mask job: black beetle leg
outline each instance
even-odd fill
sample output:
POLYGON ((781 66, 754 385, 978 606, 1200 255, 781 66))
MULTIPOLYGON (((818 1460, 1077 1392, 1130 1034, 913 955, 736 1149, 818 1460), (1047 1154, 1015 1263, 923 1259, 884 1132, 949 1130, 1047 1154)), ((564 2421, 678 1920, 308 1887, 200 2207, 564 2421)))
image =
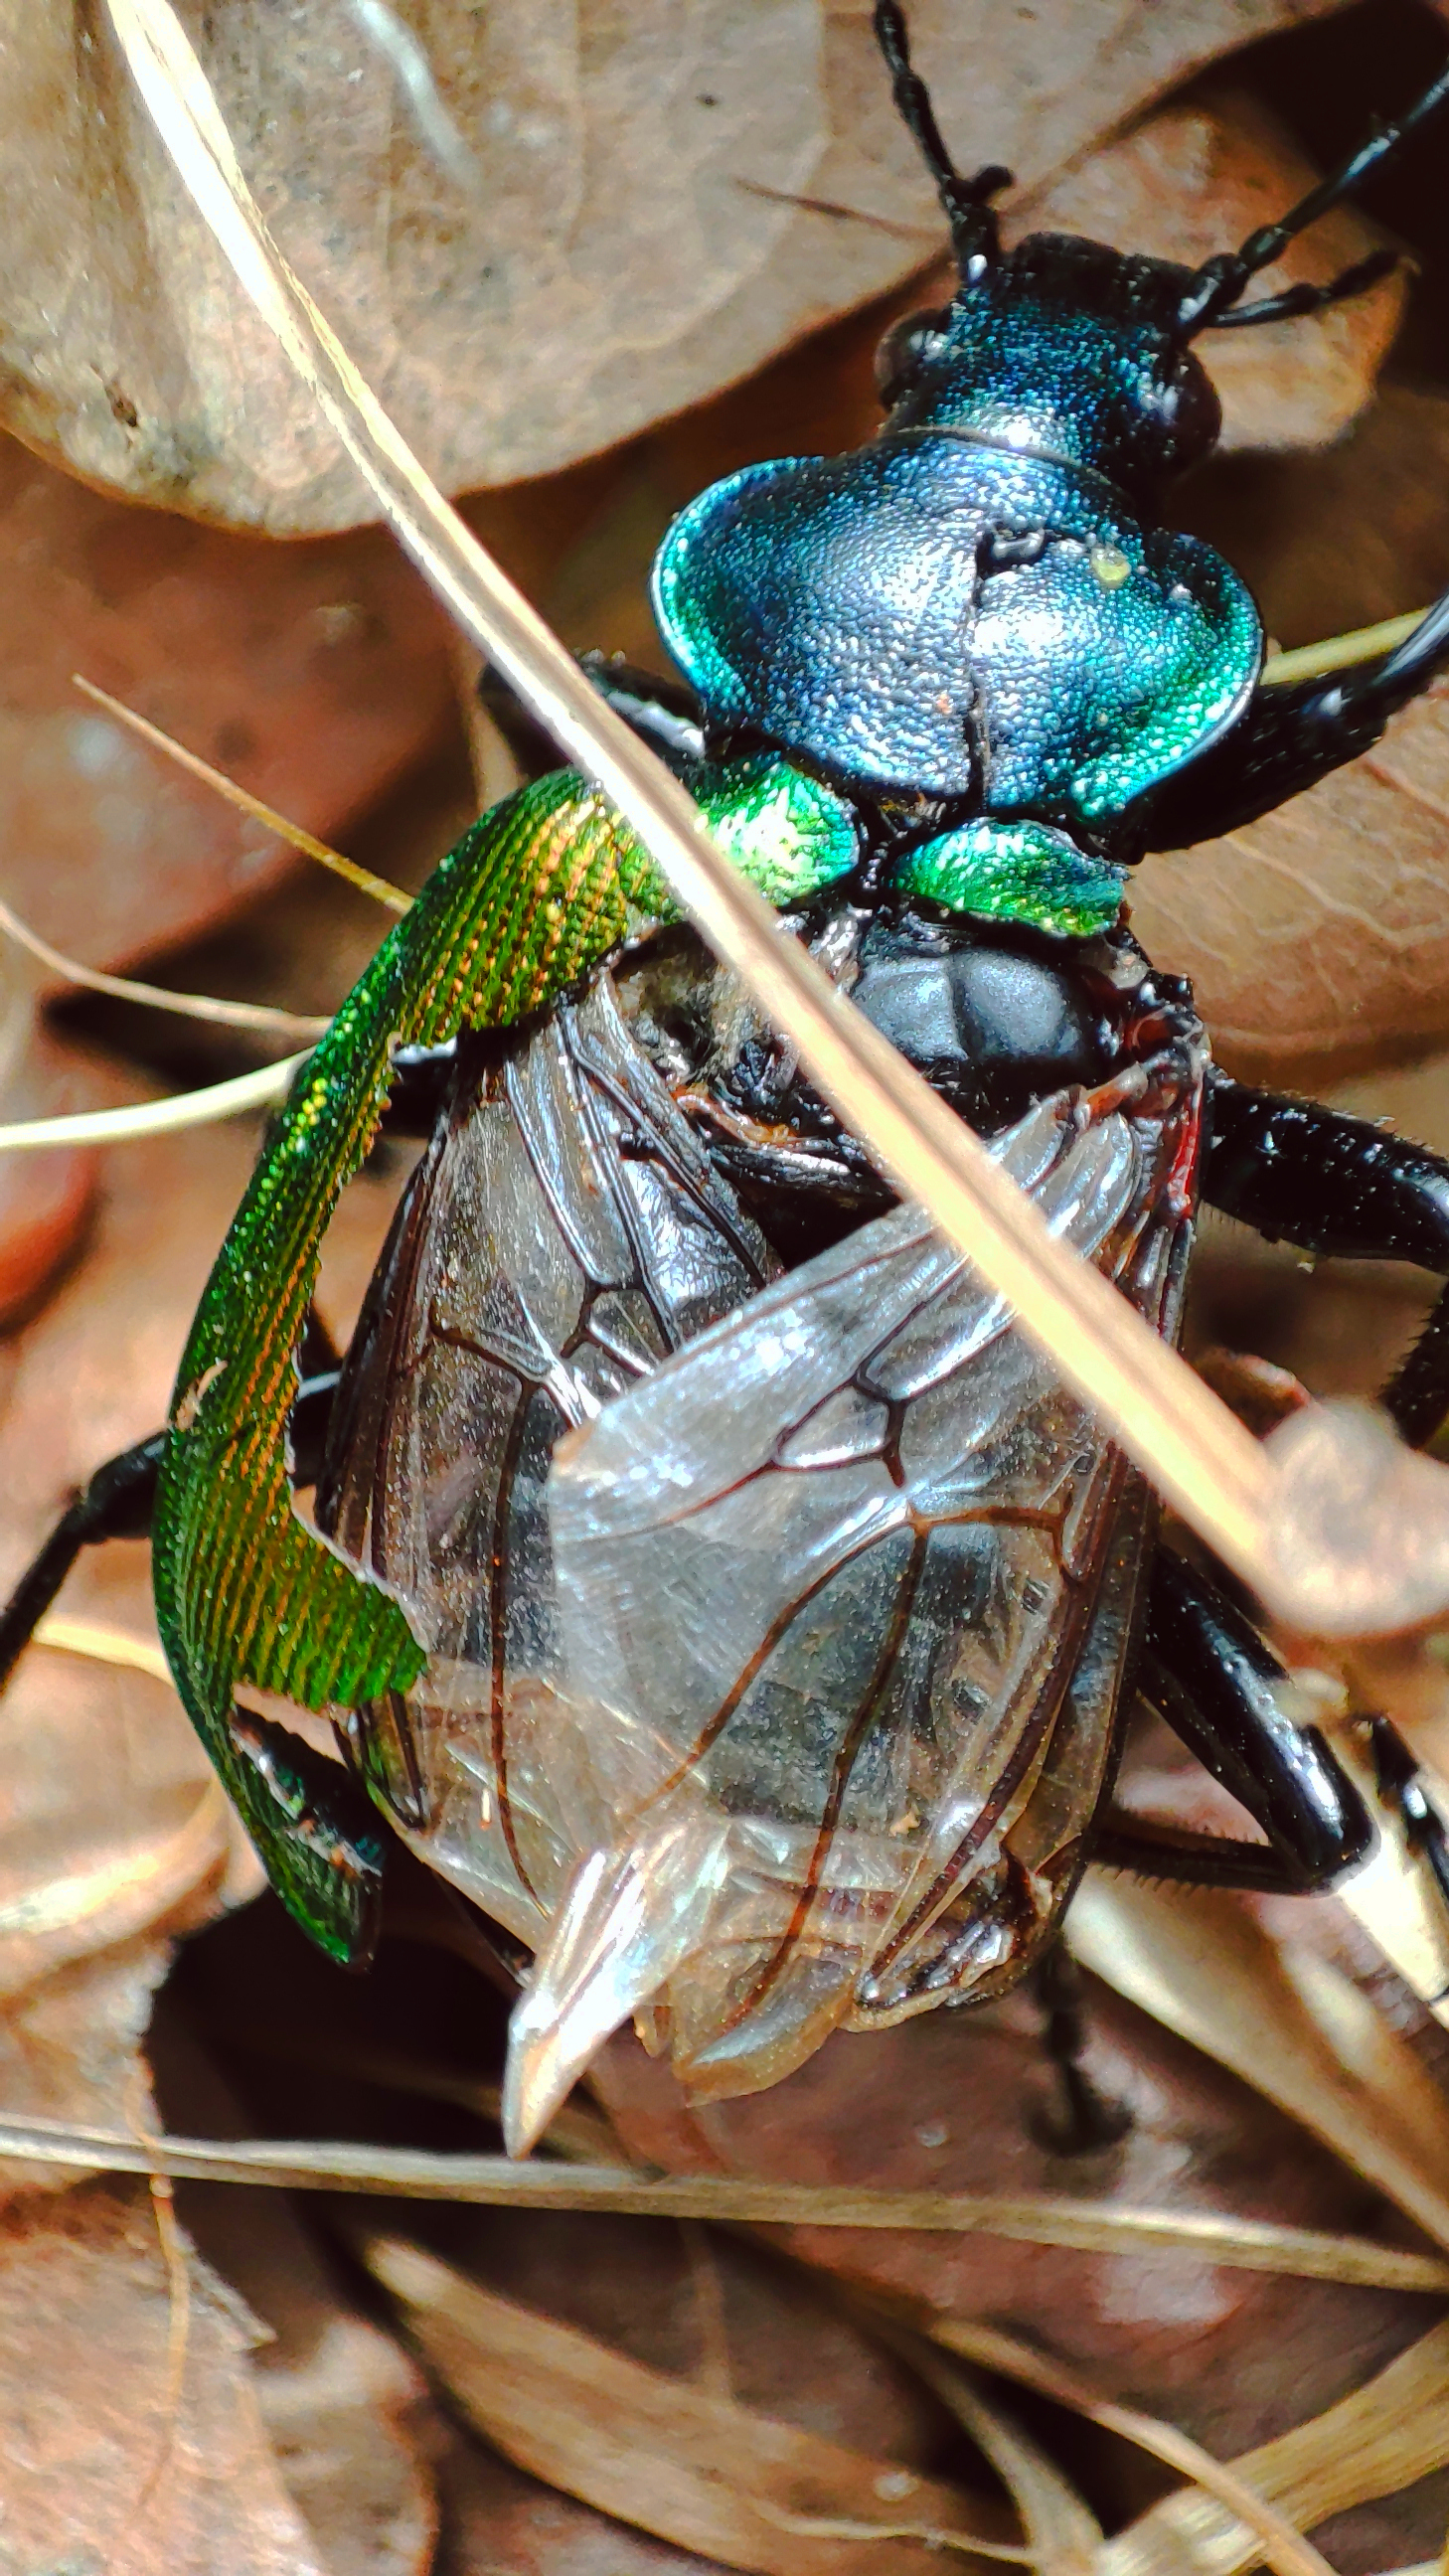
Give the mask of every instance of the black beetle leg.
POLYGON ((1135 807, 1125 819, 1142 827, 1148 849, 1174 850, 1223 835, 1269 812, 1336 768, 1359 757, 1379 739, 1389 718, 1423 691, 1449 663, 1449 592, 1444 592, 1404 643, 1390 654, 1352 665, 1337 673, 1286 684, 1261 684, 1230 730, 1135 807))
MULTIPOLYGON (((1317 1254, 1404 1260, 1449 1276, 1449 1162, 1422 1146, 1320 1104, 1276 1095, 1214 1075, 1202 1190, 1207 1202, 1249 1223, 1269 1240, 1285 1240, 1317 1254)), ((1417 1445, 1431 1437, 1449 1408, 1449 1298, 1446 1293, 1382 1399, 1403 1438, 1417 1445)))
MULTIPOLYGON (((665 679, 597 651, 580 655, 580 664, 603 699, 672 766, 684 772, 703 758, 705 748, 701 709, 695 692, 677 678, 665 679)), ((497 726, 525 779, 540 776, 559 767, 559 752, 550 735, 523 705, 502 673, 491 665, 485 665, 478 682, 479 701, 497 726)))
POLYGON ((158 1473, 167 1435, 161 1430, 100 1465, 57 1524, 19 1580, 0 1615, 0 1688, 4 1687, 36 1627, 49 1608, 83 1548, 112 1539, 149 1536, 158 1473))
POLYGON ((1110 2099, 1094 2084, 1083 2063, 1086 2034, 1081 1971, 1059 1936, 1031 1970, 1031 1987, 1043 2015, 1042 2046, 1057 2075, 1058 2107, 1033 2123, 1033 2135, 1051 2153, 1065 2157, 1095 2151, 1118 2142, 1134 2125, 1128 2106, 1110 2099))
POLYGON ((1449 1832, 1439 1811, 1424 1791, 1418 1766, 1391 1722, 1383 1717, 1372 1720, 1371 1745, 1378 1794, 1400 1817, 1409 1851, 1425 1858, 1445 1905, 1449 1909, 1449 1832))
MULTIPOLYGON (((149 1537, 158 1477, 168 1435, 161 1429, 98 1467, 21 1576, 0 1614, 0 1691, 5 1687, 21 1655, 84 1548, 116 1539, 149 1537)), ((318 1475, 339 1370, 332 1352, 333 1365, 303 1379, 289 1422, 289 1470, 294 1486, 311 1485, 318 1475)), ((331 1352, 331 1343, 315 1317, 310 1317, 303 1356, 331 1352)))
POLYGON ((1162 1545, 1152 1564, 1138 1688, 1209 1771, 1242 1804, 1268 1841, 1223 1837, 1141 1819, 1111 1807, 1093 1831, 1093 1858, 1151 1876, 1279 1893, 1306 1893, 1325 1888, 1367 1854, 1374 1830, 1365 1806, 1316 1727, 1299 1729, 1285 1714, 1276 1695, 1287 1675, 1254 1628, 1218 1588, 1173 1551, 1162 1545))

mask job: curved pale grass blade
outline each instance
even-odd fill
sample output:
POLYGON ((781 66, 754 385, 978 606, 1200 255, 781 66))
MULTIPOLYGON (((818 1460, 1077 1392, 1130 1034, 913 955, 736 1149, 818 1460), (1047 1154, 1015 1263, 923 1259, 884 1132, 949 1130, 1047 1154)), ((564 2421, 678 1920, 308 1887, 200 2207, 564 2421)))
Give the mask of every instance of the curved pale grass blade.
POLYGON ((599 697, 575 663, 436 490, 271 242, 251 197, 202 70, 167 0, 109 0, 111 16, 147 105, 190 192, 249 297, 368 481, 394 529, 455 619, 501 670, 562 748, 612 799, 642 837, 689 916, 798 1050, 812 1079, 908 1195, 921 1201, 1008 1299, 1078 1392, 1111 1420, 1132 1453, 1216 1548, 1253 1581, 1263 1574, 1261 1531, 1272 1478, 1262 1451, 1147 1327, 1136 1326, 1104 1279, 1067 1256, 954 1115, 848 1005, 797 941, 780 939, 775 915, 712 845, 687 794, 599 697))
POLYGON ((49 1612, 37 1624, 30 1641, 34 1645, 126 1669, 135 1669, 173 1687, 170 1668, 159 1642, 140 1639, 110 1625, 49 1612))
POLYGON ((0 1151, 45 1150, 58 1145, 107 1144, 134 1140, 227 1120, 284 1102, 298 1069, 307 1061, 308 1049, 255 1072, 157 1101, 93 1112, 83 1112, 0 1125, 0 1151))
POLYGON ((396 2239, 374 2239, 362 2249, 367 2268, 400 2306, 412 2340, 470 2421, 496 2449, 545 2482, 680 2547, 763 2576, 924 2576, 965 2556, 1022 2563, 1026 2553, 1005 2539, 993 2509, 955 2489, 709 2393, 698 2383, 667 2376, 575 2329, 491 2292, 421 2249, 396 2239))
POLYGON ((1067 2407, 1150 2453, 1212 2494, 1257 2535, 1261 2560, 1279 2576, 1334 2576, 1326 2560, 1267 2499, 1178 2428, 1134 2408, 1100 2399, 1065 2367, 994 2328, 954 2319, 932 2320, 928 2330, 933 2341, 1067 2407))
POLYGON ((206 995, 177 992, 90 968, 58 951, 27 926, 6 903, 0 900, 0 930, 62 980, 75 986, 214 1024, 253 1030, 262 1034, 315 1038, 324 1033, 330 1021, 269 1006, 220 999, 206 995))
POLYGON ((906 2360, 971 2437, 1011 2494, 1033 2562, 1042 2576, 1093 2576, 1103 2544, 1102 2528, 1075 2486, 1026 2430, 988 2394, 976 2376, 927 2340, 864 2310, 875 2332, 906 2360))
POLYGON ((1420 609, 1381 621, 1369 627, 1327 638, 1313 644, 1270 655, 1264 662, 1261 677, 1266 685, 1284 685, 1322 675, 1390 652, 1412 635, 1428 611, 1420 609))
POLYGON ((218 793, 228 803, 258 821, 300 853, 306 855, 394 913, 403 914, 409 907, 411 898, 384 879, 357 865, 257 798, 126 705, 79 673, 71 674, 73 686, 146 743, 218 793))
MULTIPOLYGON (((1347 1725, 1332 1725, 1333 1751, 1374 1813, 1379 1838, 1365 1862, 1334 1886, 1334 1895, 1373 1940, 1408 1987, 1440 2023, 1449 2028, 1449 1915, 1425 1854, 1410 1847, 1402 1816, 1378 1799, 1375 1774, 1359 1730, 1347 1725)), ((1435 1734, 1442 1739, 1442 1720, 1434 1719, 1435 1734)), ((1414 1749, 1422 1762, 1427 1748, 1418 1744, 1414 1749)), ((1304 1723, 1323 1712, 1304 1711, 1304 1723)), ((1426 1781, 1431 1797, 1440 1794, 1426 1781)), ((1376 1696, 1371 1704, 1390 1705, 1376 1696)))
POLYGON ((1344 1974, 1305 1950, 1274 1943, 1231 1892, 1173 1886, 1171 1890, 1093 1871, 1079 1891, 1067 1920, 1073 1955, 1104 1981, 1267 2096, 1321 2139, 1443 2246, 1449 2246, 1449 2103, 1404 2040, 1344 1974))
POLYGON ((484 2206, 605 2211, 666 2218, 996 2235, 1011 2241, 1063 2245, 1087 2252, 1183 2252, 1227 2266, 1444 2296, 1449 2268, 1435 2257, 1309 2231, 1143 2210, 1104 2209, 1097 2202, 941 2194, 756 2181, 732 2176, 665 2175, 628 2169, 306 2141, 249 2141, 239 2145, 184 2137, 135 2138, 122 2132, 0 2113, 0 2153, 28 2156, 38 2162, 297 2188, 317 2187, 484 2206))
MULTIPOLYGON (((1370 2381, 1314 2418, 1231 2462, 1232 2469, 1298 2524, 1311 2530, 1334 2514, 1396 2492, 1449 2463, 1449 2326, 1447 2322, 1400 2355, 1370 2381)), ((1262 2561, 1258 2537, 1199 2487, 1167 2497, 1107 2543, 1098 2562, 1098 2576, 1241 2576, 1262 2561)))

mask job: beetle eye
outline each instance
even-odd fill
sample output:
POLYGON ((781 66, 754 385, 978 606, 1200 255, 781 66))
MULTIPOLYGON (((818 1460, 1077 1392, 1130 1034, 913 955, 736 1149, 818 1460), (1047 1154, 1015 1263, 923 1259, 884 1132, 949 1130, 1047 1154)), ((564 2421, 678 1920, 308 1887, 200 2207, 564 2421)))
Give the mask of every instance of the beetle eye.
POLYGON ((889 330, 877 348, 874 379, 884 404, 889 408, 919 365, 938 354, 944 345, 950 315, 946 308, 906 316, 889 330))

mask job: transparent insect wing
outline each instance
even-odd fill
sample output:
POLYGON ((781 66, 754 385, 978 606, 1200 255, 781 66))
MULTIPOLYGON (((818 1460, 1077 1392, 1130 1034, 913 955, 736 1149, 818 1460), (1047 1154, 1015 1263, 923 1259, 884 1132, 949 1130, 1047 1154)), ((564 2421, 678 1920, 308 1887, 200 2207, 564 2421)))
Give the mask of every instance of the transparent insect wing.
MULTIPOLYGON (((355 1748, 367 1780, 413 1846, 537 1952, 509 2054, 508 2138, 525 2147, 612 2027, 641 2014, 696 2093, 774 2082, 836 2027, 898 2017, 1012 1974, 1064 1902, 1103 1776, 1146 1507, 1120 1459, 958 1255, 910 1208, 892 1211, 784 1279, 636 1042, 606 977, 519 1042, 475 1041, 461 1056, 450 1106, 404 1200, 348 1369, 317 1515, 332 1540, 398 1595, 431 1655, 410 1696, 364 1713, 355 1748)), ((1194 1114, 1201 1063, 1190 1045, 1134 1076, 1126 1095, 1058 1095, 1030 1113, 994 1148, 1056 1226, 1166 1328, 1184 1203, 1166 1187, 1194 1114)))
POLYGON ((365 1777, 408 1841, 524 1941, 540 1941, 580 1852, 615 1837, 620 1799, 637 1804, 658 1784, 657 1762, 632 1777, 626 1748, 617 1748, 605 1791, 594 1772, 589 1718, 562 1699, 556 1596, 544 1491, 554 1444, 702 1327, 752 1294, 778 1265, 707 1162, 687 1123, 624 1025, 606 976, 579 1007, 559 1009, 522 1043, 477 1042, 461 1056, 450 1107, 406 1193, 348 1363, 317 1501, 317 1522, 334 1543, 399 1598, 431 1656, 409 1700, 363 1713, 356 1748, 365 1777))
MULTIPOLYGON (((674 1917, 658 1951, 675 2064, 693 2092, 733 2092, 775 2081, 842 2021, 900 2017, 1019 1965, 1063 1903, 1102 1784, 1144 1513, 1121 1461, 965 1264, 909 1208, 895 1210, 789 1276, 614 1401, 561 1448, 548 1487, 566 1696, 608 1712, 594 1758, 628 1757, 635 1781, 654 1764, 661 1812, 685 1787, 728 1827, 726 1863, 693 1953, 675 1965, 674 1917)), ((1195 1115, 1200 1063, 1190 1047, 1159 1071, 1150 1113, 1062 1096, 1031 1111, 997 1148, 1057 1227, 1168 1329, 1184 1203, 1167 1184, 1195 1115)), ((577 2007, 559 1955, 541 1959, 520 2044, 551 2048, 577 2007)), ((649 1807, 627 1811, 628 1839, 646 1839, 649 1807)))

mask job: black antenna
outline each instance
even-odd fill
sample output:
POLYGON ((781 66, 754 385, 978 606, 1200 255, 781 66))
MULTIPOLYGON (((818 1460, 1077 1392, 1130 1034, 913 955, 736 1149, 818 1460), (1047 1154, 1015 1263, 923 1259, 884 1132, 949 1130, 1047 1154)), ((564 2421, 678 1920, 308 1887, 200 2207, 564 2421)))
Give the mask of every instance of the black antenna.
POLYGON ((926 86, 912 66, 905 18, 898 0, 874 0, 873 29, 891 77, 895 103, 932 176, 949 225, 953 249, 964 284, 972 284, 1000 255, 999 230, 989 199, 1012 182, 1012 173, 1000 165, 988 165, 969 178, 957 171, 942 137, 926 86))
POLYGON ((1362 291, 1393 265, 1392 253, 1375 253, 1321 289, 1295 288, 1238 312, 1234 311, 1250 279, 1278 259, 1291 240, 1338 204, 1398 152, 1449 99, 1449 65, 1396 124, 1377 125, 1370 138, 1278 221, 1255 232, 1236 252, 1219 255, 1202 264, 1184 294, 1177 317, 1178 336, 1189 338, 1204 329, 1285 318, 1362 291))
POLYGON ((1400 265, 1399 254, 1386 247, 1372 253, 1321 286, 1303 282, 1252 303, 1234 306, 1197 328, 1247 327, 1267 322, 1296 318, 1365 292, 1400 265))

